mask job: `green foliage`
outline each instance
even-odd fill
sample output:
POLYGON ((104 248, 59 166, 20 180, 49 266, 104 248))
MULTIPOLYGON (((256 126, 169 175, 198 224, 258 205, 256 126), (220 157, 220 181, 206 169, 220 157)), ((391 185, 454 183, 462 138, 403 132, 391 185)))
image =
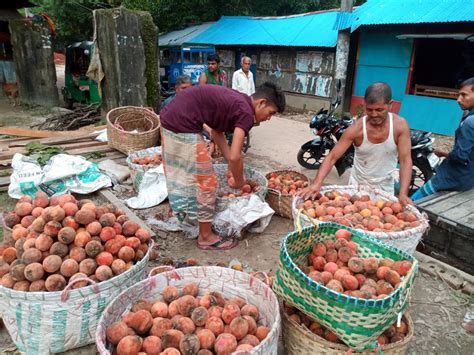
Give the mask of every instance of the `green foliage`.
POLYGON ((26 156, 27 155, 34 159, 42 166, 46 165, 50 158, 58 154, 64 153, 64 149, 59 146, 48 146, 43 144, 38 141, 34 141, 29 143, 25 146, 27 152, 26 156))

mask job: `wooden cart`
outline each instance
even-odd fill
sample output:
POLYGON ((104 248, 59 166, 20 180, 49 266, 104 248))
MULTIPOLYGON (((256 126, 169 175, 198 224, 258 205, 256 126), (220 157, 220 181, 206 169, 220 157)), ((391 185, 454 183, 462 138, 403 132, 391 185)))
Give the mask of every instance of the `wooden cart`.
POLYGON ((431 228, 428 234, 423 240, 431 251, 433 256, 446 262, 471 274, 474 274, 474 189, 463 192, 444 192, 433 195, 421 200, 417 201, 417 207, 428 215, 430 222, 431 228))

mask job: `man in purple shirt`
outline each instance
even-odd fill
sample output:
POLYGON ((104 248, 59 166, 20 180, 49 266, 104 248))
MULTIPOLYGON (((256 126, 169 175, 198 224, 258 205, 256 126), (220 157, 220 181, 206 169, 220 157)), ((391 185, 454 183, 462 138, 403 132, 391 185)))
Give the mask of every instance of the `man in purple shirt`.
POLYGON ((162 129, 162 140, 163 160, 171 208, 180 220, 194 225, 198 221, 199 228, 198 247, 207 250, 223 250, 232 248, 236 242, 221 238, 212 231, 212 222, 215 209, 217 178, 212 166, 212 160, 206 147, 202 134, 204 124, 210 127, 212 137, 227 161, 233 177, 231 184, 231 188, 241 188, 244 183, 242 148, 245 137, 254 125, 270 119, 273 114, 284 111, 285 105, 285 96, 275 84, 266 82, 250 97, 228 88, 214 85, 196 86, 185 90, 160 112, 160 118, 162 129), (228 146, 225 133, 233 133, 232 145, 228 146))

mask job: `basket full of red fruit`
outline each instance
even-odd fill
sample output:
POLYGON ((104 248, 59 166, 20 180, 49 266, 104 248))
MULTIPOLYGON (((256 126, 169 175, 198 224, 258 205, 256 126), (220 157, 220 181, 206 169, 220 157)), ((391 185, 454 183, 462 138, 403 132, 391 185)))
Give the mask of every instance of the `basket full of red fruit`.
POLYGON ((280 326, 280 315, 277 297, 265 283, 248 274, 227 268, 209 266, 205 267, 190 267, 162 272, 138 283, 123 292, 107 306, 100 320, 96 336, 97 349, 101 355, 126 355, 139 353, 176 355, 185 354, 215 354, 219 355, 232 354, 277 355, 280 326))
POLYGON ((293 196, 302 189, 308 186, 308 179, 305 175, 295 171, 285 170, 280 171, 269 172, 266 176, 268 183, 268 192, 266 200, 275 213, 286 218, 293 219, 292 206, 293 196))
POLYGON ((316 199, 303 201, 300 197, 296 197, 293 201, 292 209, 295 220, 295 224, 300 223, 302 227, 323 222, 334 222, 364 231, 365 234, 390 244, 412 255, 423 235, 429 227, 429 222, 425 215, 421 214, 414 206, 402 206, 396 197, 382 191, 365 186, 348 186, 332 185, 321 188, 321 196, 316 199))
POLYGON ((359 351, 370 348, 381 334, 405 311, 418 267, 416 259, 404 252, 356 230, 330 222, 289 233, 283 240, 280 249, 280 262, 272 288, 283 300, 316 319, 320 320, 322 325, 336 334, 338 338, 351 347, 359 351))
POLYGON ((405 354, 409 343, 413 337, 414 333, 414 326, 411 318, 408 314, 404 314, 400 322, 396 321, 379 336, 374 344, 374 350, 369 350, 362 352, 353 352, 350 347, 343 343, 331 330, 327 329, 318 321, 308 316, 297 309, 289 305, 284 305, 282 312, 282 327, 283 337, 286 353, 290 355, 308 354, 345 355, 349 353, 356 355, 373 355, 375 350, 379 350, 385 355, 400 355, 405 354))

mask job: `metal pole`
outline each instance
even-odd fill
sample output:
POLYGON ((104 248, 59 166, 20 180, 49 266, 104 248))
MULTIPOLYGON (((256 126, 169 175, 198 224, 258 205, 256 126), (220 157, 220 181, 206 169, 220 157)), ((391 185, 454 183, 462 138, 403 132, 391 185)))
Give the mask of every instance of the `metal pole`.
MULTIPOLYGON (((336 94, 336 86, 339 79, 341 83, 340 97, 341 103, 338 110, 343 110, 344 104, 346 82, 347 70, 349 54, 349 48, 351 28, 344 30, 339 30, 338 35, 336 51, 336 62, 334 79, 334 91, 336 94)), ((352 12, 353 0, 341 0, 340 12, 352 12)))

